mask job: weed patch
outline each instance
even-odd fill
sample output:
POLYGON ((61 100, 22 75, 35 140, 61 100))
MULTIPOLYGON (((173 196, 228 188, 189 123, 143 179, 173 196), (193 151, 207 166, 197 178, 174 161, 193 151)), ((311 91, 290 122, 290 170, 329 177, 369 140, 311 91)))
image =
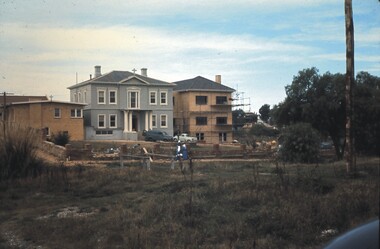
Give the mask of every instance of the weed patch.
POLYGON ((92 167, 81 165, 66 168, 58 167, 46 169, 40 177, 11 182, 0 191, 0 219, 3 227, 9 228, 6 233, 0 230, 0 246, 9 247, 9 238, 6 234, 16 234, 24 246, 50 248, 228 248, 319 248, 335 235, 323 233, 332 230, 339 234, 373 217, 379 216, 378 175, 365 172, 375 172, 378 165, 376 160, 367 160, 365 166, 360 164, 360 170, 364 172, 360 177, 349 179, 338 168, 345 168, 343 163, 313 165, 279 165, 266 161, 237 164, 224 162, 220 165, 196 162, 190 171, 185 172, 186 178, 179 169, 170 172, 168 167, 156 167, 153 163, 151 172, 138 167, 92 167))

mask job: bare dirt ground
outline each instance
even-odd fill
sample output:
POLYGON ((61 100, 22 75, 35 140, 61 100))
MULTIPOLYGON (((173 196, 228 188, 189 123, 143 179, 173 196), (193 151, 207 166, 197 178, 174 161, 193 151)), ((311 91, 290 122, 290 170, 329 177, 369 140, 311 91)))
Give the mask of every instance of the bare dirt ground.
POLYGON ((36 156, 41 159, 45 161, 50 163, 55 164, 60 162, 60 159, 59 158, 52 155, 40 149, 39 148, 36 152, 36 156))
POLYGON ((79 161, 61 160, 61 159, 57 157, 42 150, 38 149, 36 153, 37 158, 38 158, 52 165, 74 166, 78 165, 85 166, 93 166, 104 167, 109 163, 111 162, 107 161, 101 161, 93 160, 79 161))

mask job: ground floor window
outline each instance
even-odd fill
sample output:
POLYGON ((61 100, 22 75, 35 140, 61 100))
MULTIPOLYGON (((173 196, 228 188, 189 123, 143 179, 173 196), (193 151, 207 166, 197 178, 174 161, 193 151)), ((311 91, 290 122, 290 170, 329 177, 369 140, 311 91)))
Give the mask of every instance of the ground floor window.
POLYGON ((49 127, 44 127, 42 130, 42 132, 43 136, 47 137, 51 135, 50 132, 50 131, 49 127))
POLYGON ((110 128, 116 128, 117 126, 117 116, 115 114, 111 114, 109 117, 109 124, 110 128))
POLYGON ((160 116, 161 123, 160 127, 161 125, 161 128, 167 128, 167 115, 164 114, 160 116))
POLYGON ((99 114, 98 117, 98 128, 105 128, 105 115, 103 114, 99 114))
POLYGON ((204 133, 196 133, 196 137, 198 141, 203 141, 204 139, 204 133))
POLYGON ((227 133, 219 133, 219 140, 220 142, 224 142, 227 141, 227 133))
POLYGON ((153 128, 156 128, 157 126, 157 116, 156 115, 152 115, 152 121, 151 119, 152 123, 153 124, 151 124, 153 128))
POLYGON ((113 133, 113 131, 111 130, 96 130, 96 135, 112 135, 113 133))

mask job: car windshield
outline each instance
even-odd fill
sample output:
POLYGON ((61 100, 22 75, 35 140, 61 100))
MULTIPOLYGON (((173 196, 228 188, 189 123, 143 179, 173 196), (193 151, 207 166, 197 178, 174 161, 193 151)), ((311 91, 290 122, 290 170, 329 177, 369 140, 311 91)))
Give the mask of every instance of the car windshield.
POLYGON ((162 134, 167 135, 169 135, 164 131, 163 130, 162 134))

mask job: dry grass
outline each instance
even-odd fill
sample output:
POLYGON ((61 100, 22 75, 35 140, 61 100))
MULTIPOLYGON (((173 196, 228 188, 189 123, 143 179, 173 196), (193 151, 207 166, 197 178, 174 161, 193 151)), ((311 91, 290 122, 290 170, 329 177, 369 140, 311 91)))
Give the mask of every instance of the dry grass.
POLYGON ((40 169, 38 160, 36 158, 36 153, 37 145, 40 140, 39 135, 35 129, 23 127, 19 124, 0 122, 0 181, 1 181, 34 175, 38 174, 39 169, 40 169))
POLYGON ((39 178, 19 180, 10 184, 0 186, 0 248, 35 248, 39 246, 43 248, 316 248, 330 240, 331 236, 323 236, 322 232, 328 229, 333 229, 340 233, 369 219, 379 215, 379 158, 375 159, 360 159, 358 165, 359 175, 355 178, 349 178, 345 176, 343 163, 317 165, 280 165, 267 161, 245 162, 194 162, 193 182, 190 177, 184 178, 180 170, 169 171, 171 165, 161 164, 152 164, 152 171, 143 170, 137 165, 131 165, 127 168, 109 167, 103 168, 80 165, 68 168, 58 167, 49 167, 39 178))

